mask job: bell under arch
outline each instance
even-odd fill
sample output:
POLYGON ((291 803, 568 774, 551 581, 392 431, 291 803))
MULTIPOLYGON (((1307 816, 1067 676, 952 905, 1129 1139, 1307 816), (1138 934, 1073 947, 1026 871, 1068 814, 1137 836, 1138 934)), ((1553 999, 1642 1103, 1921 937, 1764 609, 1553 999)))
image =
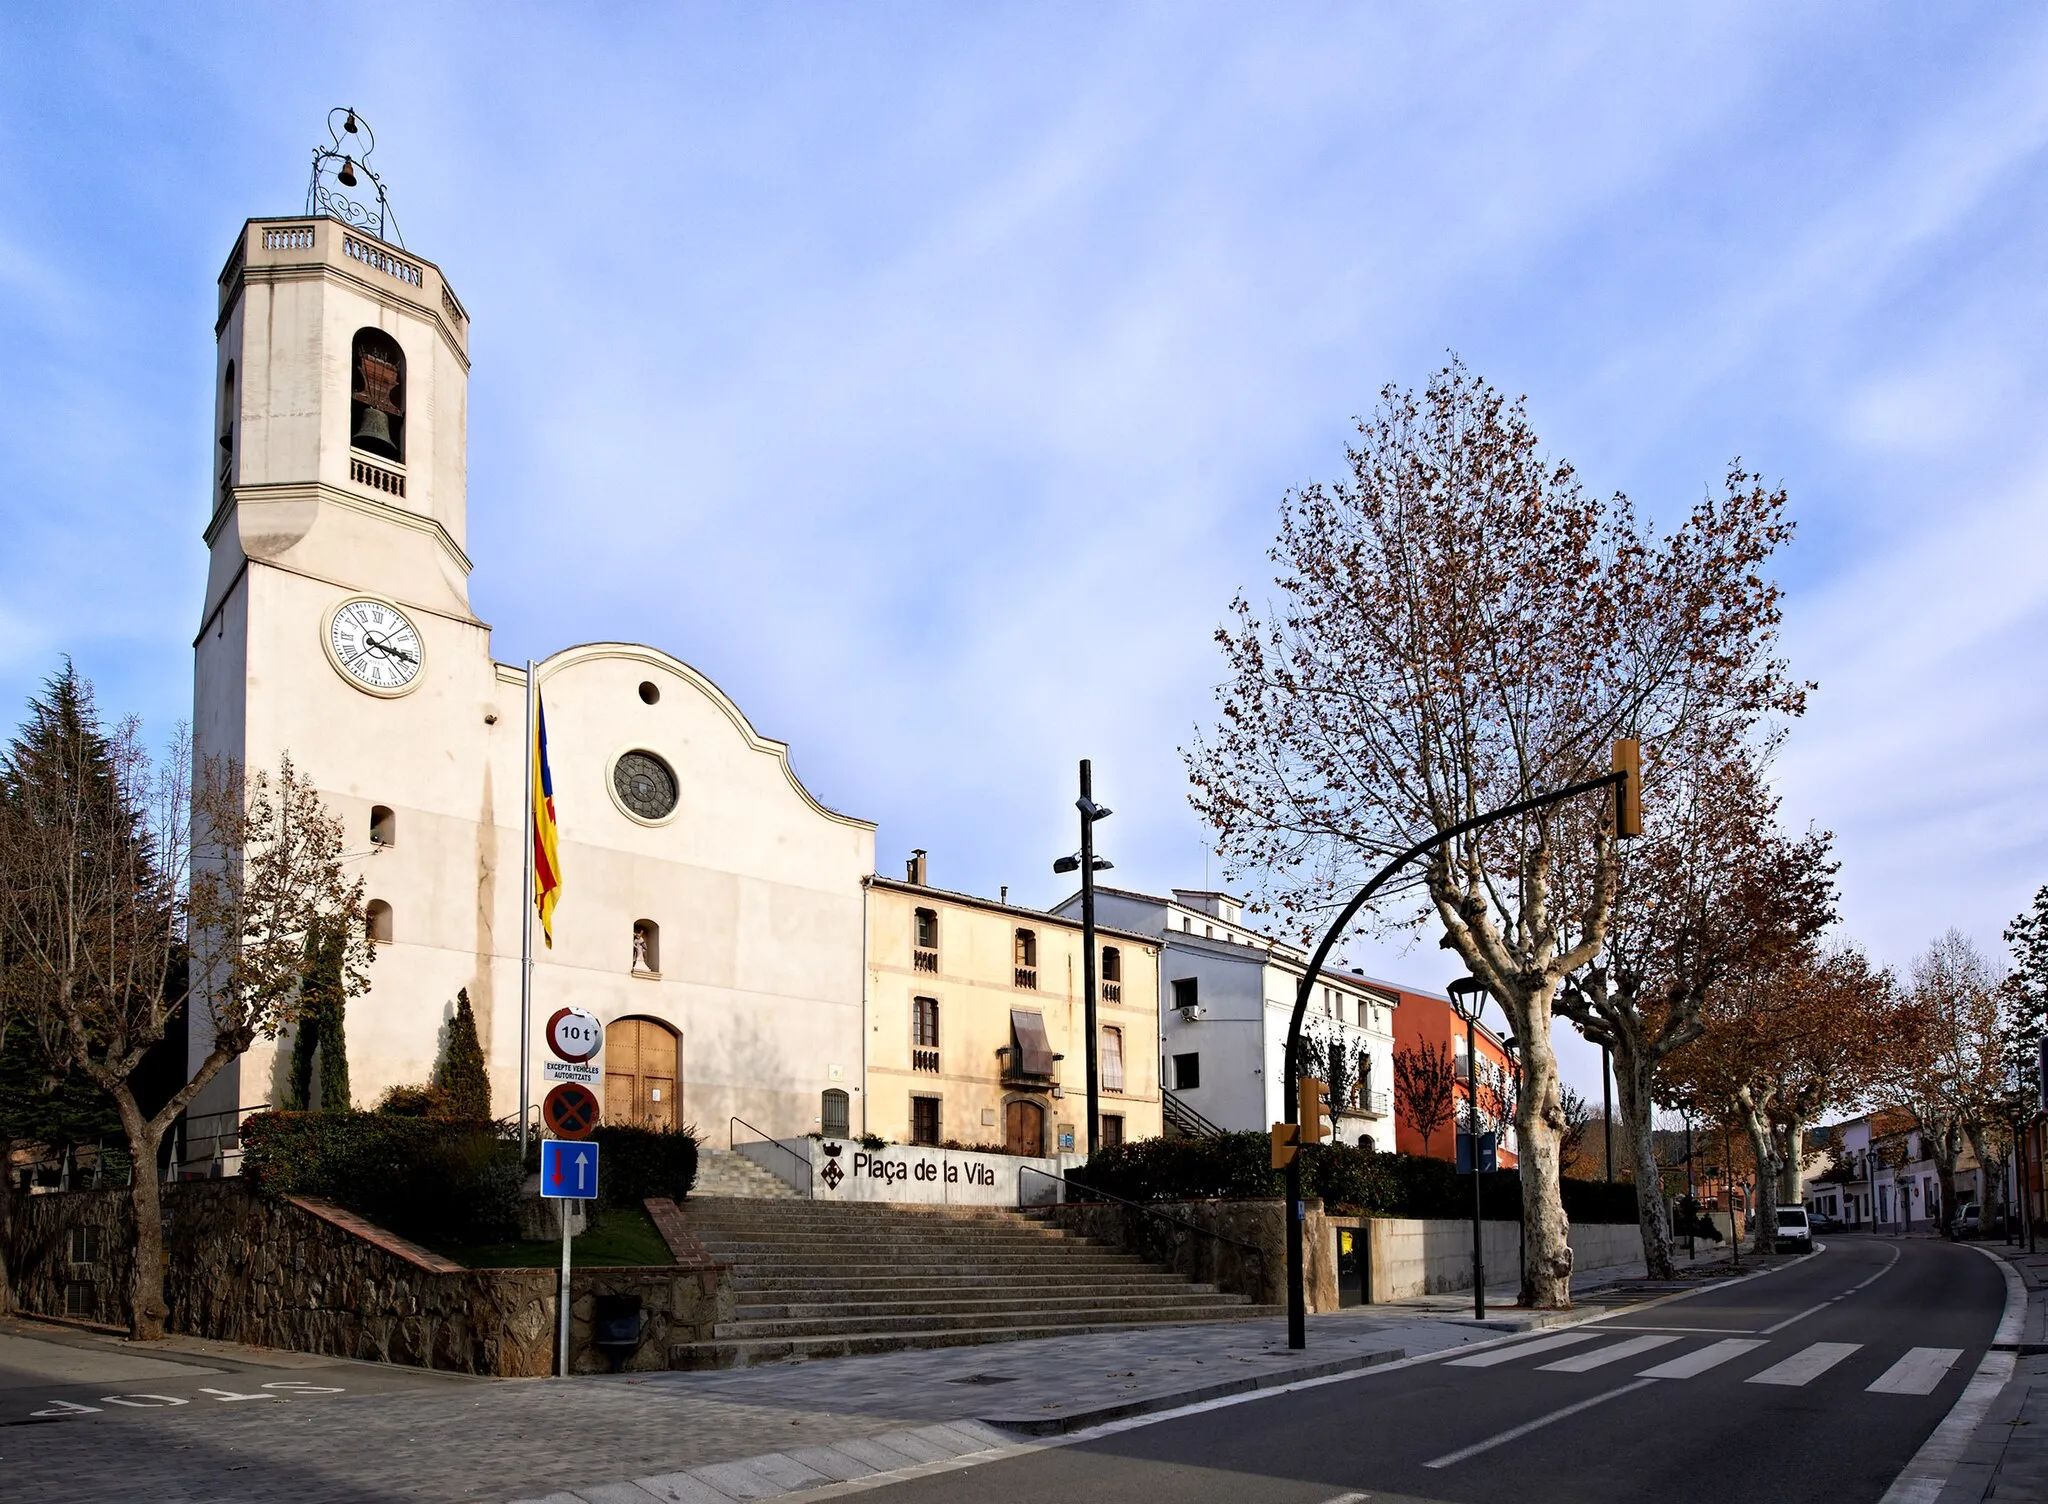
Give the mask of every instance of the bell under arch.
POLYGON ((356 331, 351 350, 350 446, 401 464, 405 458, 406 359, 397 340, 380 328, 368 327, 356 331))

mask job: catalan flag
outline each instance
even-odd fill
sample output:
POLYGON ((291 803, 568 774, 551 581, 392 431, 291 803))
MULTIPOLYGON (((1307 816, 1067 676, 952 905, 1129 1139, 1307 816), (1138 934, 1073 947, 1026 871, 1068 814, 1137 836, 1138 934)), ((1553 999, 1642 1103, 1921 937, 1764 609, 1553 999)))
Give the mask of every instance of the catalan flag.
POLYGON ((534 895, 547 946, 552 947, 551 918, 562 885, 558 851, 558 834, 547 750, 544 707, 538 689, 535 694, 534 744, 531 749, 533 828, 532 832, 534 895))

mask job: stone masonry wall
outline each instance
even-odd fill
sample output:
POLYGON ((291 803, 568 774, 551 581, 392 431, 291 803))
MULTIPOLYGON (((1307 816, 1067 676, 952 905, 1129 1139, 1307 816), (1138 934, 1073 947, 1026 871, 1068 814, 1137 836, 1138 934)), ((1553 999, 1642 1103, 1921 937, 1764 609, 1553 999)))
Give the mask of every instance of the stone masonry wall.
MULTIPOLYGON (((553 1367, 557 1273, 551 1269, 468 1270, 314 1198, 268 1199, 238 1179, 165 1185, 168 1327, 192 1335, 287 1349, 505 1377, 546 1375, 553 1367)), ((126 1191, 103 1189, 21 1198, 10 1259, 22 1311, 56 1317, 86 1315, 117 1326, 128 1321, 132 1222, 126 1191), (73 1263, 73 1228, 91 1228, 97 1259, 73 1263), (81 1310, 80 1287, 93 1291, 90 1311, 81 1310)), ((670 1268, 577 1270, 572 1283, 571 1364, 578 1372, 608 1369, 611 1361, 587 1345, 594 1295, 638 1294, 646 1314, 640 1344, 623 1365, 635 1369, 662 1367, 669 1344, 710 1338, 717 1321, 730 1318, 732 1296, 722 1268, 670 1268)))
MULTIPOLYGON (((1180 1274, 1264 1304, 1286 1303, 1286 1271, 1284 1201, 1274 1199, 1160 1202, 1149 1205, 1161 1218, 1115 1202, 1062 1204, 1044 1209, 1044 1215, 1055 1225, 1124 1250, 1180 1274)), ((1333 1239, 1319 1199, 1307 1202, 1304 1236, 1307 1307, 1311 1312, 1337 1308, 1333 1239)))

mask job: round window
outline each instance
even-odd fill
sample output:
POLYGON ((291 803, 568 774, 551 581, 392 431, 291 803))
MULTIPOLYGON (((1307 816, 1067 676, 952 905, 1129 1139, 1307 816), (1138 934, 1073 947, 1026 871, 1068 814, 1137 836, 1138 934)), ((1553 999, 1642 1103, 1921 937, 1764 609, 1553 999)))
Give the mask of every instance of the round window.
POLYGON ((678 783, 675 775, 667 764, 653 753, 643 750, 626 752, 617 760, 613 773, 614 786, 621 801, 630 811, 646 820, 663 820, 675 811, 678 799, 678 783))

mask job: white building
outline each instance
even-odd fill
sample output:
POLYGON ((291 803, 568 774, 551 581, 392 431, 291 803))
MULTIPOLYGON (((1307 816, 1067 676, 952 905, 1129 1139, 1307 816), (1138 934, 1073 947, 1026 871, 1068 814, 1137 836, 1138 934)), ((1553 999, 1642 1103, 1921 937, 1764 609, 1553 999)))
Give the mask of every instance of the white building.
MULTIPOLYGON (((366 882, 376 951, 371 992, 351 1005, 346 1028, 355 1098, 366 1106, 390 1086, 428 1078, 458 988, 473 999, 500 1115, 518 1104, 527 669, 493 660, 489 629, 469 605, 465 429, 471 317, 434 263, 330 218, 251 220, 236 238, 219 279, 214 486, 205 535, 212 559, 195 645, 195 752, 272 770, 286 753, 348 826, 347 848, 366 882)), ((532 980, 535 1023, 566 1004, 590 1008, 606 1023, 607 1119, 696 1126, 721 1144, 735 1115, 775 1137, 818 1128, 827 1094, 862 1092, 863 879, 873 868, 873 825, 826 809, 796 781, 784 745, 761 736, 731 700, 691 666, 653 647, 600 642, 561 650, 533 668, 545 705, 565 886, 532 980)), ((193 1120, 282 1101, 288 1045, 260 1042, 193 1107, 193 1120)), ((578 526, 579 499, 563 498, 561 525, 578 526)), ((195 1020, 194 1063, 209 1043, 195 1020)))
MULTIPOLYGON (((1162 1069, 1167 1123, 1189 1110, 1224 1131, 1262 1131, 1284 1117, 1286 1034, 1308 955, 1244 923, 1242 901, 1220 892, 1175 889, 1169 898, 1097 886, 1098 923, 1162 938, 1158 985, 1162 1069)), ((1398 997, 1357 974, 1326 969, 1320 975, 1305 1025, 1314 1075, 1328 1076, 1331 1051, 1341 1053, 1353 1082, 1338 1107, 1337 1137, 1344 1142, 1393 1149, 1393 1013, 1398 997)), ((1073 919, 1081 913, 1078 893, 1052 911, 1073 919)))

